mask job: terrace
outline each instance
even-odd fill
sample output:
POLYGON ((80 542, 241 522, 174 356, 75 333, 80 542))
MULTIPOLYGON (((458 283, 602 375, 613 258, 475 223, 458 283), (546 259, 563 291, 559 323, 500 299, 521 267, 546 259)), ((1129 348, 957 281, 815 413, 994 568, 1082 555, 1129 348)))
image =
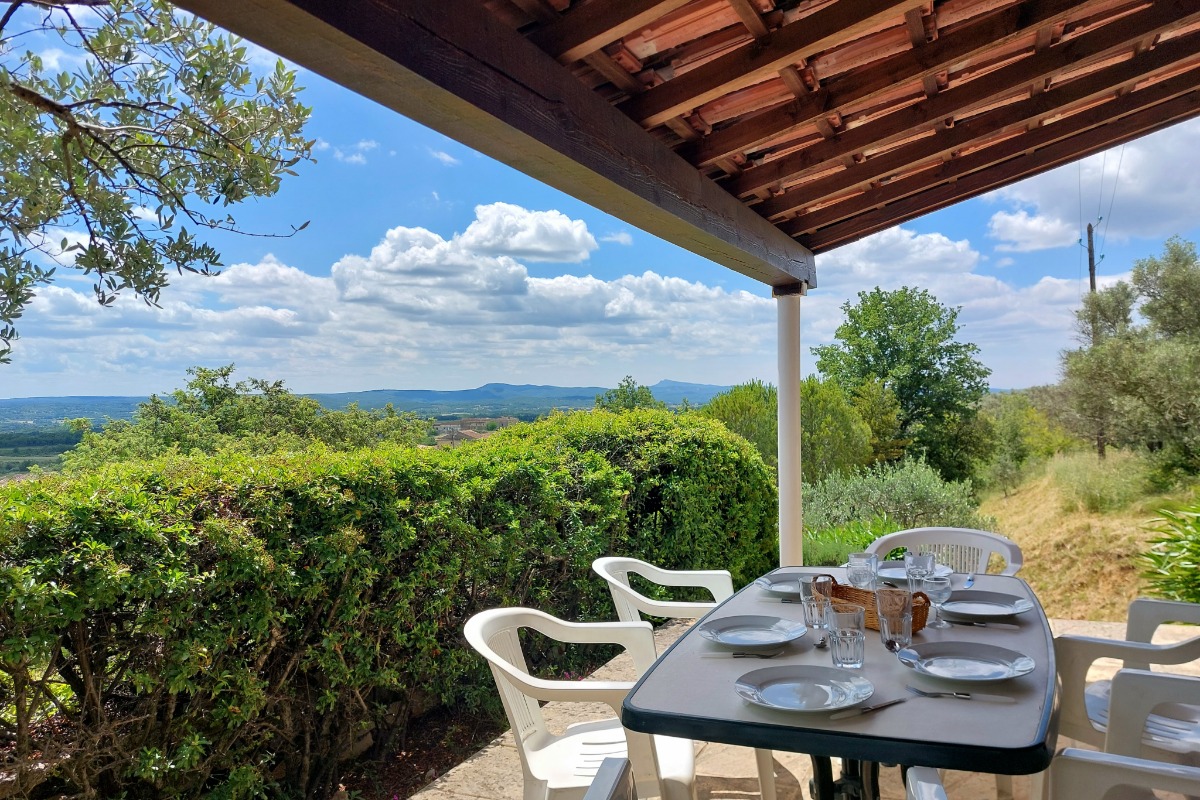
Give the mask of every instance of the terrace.
MULTIPOLYGON (((321 0, 183 0, 182 7, 663 239, 759 281, 778 300, 780 564, 803 564, 799 434, 800 316, 803 295, 818 287, 818 258, 825 250, 1200 115, 1200 5, 1193 0, 629 0, 348 0, 332 4, 321 0)), ((517 758, 503 740, 424 791, 425 797, 518 797, 517 758)), ((709 745, 699 758, 704 797, 738 797, 756 793, 752 756, 709 745)), ((793 792, 806 782, 803 757, 782 762, 793 792)), ((1089 624, 1058 621, 1055 633, 1089 624)))
MULTIPOLYGON (((521 769, 512 734, 509 730, 467 761, 446 773, 414 796, 415 800, 522 800, 521 769)), ((697 800, 733 800, 760 796, 754 753, 751 749, 698 741, 697 766, 697 800)), ((813 771, 808 755, 775 750, 777 800, 805 800, 810 797, 808 783, 813 771)), ((943 779, 950 798, 992 798, 996 792, 994 776, 982 773, 948 772, 943 779)), ((561 726, 611 715, 611 710, 601 705, 551 703, 545 711, 552 724, 561 726)), ((1050 620, 1054 633, 1121 639, 1125 634, 1123 623, 1050 620)), ((880 773, 880 800, 903 800, 906 793, 897 768, 883 768, 880 773)), ((634 675, 631 662, 622 655, 592 675, 603 680, 630 680, 634 675)), ((1196 635, 1194 628, 1179 625, 1160 626, 1155 643, 1175 643, 1196 635)), ((685 628, 686 623, 671 623, 655 632, 660 651, 676 639, 685 628)), ((1088 675, 1089 681, 1113 677, 1121 662, 1106 659, 1097 663, 1088 675)), ((1029 800, 1031 777, 1018 775, 1013 782, 1013 800, 1029 800)), ((1175 673, 1200 676, 1200 661, 1171 667, 1175 673)), ((1078 746, 1070 740, 1060 737, 1057 747, 1078 746)))

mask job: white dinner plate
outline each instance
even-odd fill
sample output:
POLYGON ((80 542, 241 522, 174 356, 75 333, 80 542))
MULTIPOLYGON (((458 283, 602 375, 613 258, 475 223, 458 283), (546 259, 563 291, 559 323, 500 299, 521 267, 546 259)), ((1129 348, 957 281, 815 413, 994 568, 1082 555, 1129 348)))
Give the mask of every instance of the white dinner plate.
MULTIPOLYGON (((907 574, 903 561, 885 561, 880 563, 877 575, 881 578, 893 580, 907 579, 907 574)), ((949 565, 937 564, 934 569, 933 575, 939 577, 953 575, 953 570, 949 565)))
POLYGON ((780 596, 797 598, 801 597, 800 575, 766 575, 755 580, 754 584, 769 593, 780 596))
POLYGON ((939 641, 910 646, 899 651, 897 657, 901 663, 924 675, 951 680, 985 683, 1003 681, 1030 673, 1036 666, 1032 658, 1017 652, 988 644, 969 642, 939 641))
POLYGON ((742 648, 768 647, 781 645, 798 639, 806 633, 807 628, 804 623, 771 616, 741 615, 708 620, 699 626, 699 634, 709 640, 726 646, 742 648))
POLYGON ((855 705, 869 698, 874 690, 873 684, 867 679, 837 668, 811 665, 783 665, 752 670, 736 680, 735 689, 739 696, 752 703, 769 708, 791 711, 812 712, 832 711, 855 705))
POLYGON ((953 591, 950 597, 942 606, 942 613, 951 619, 982 620, 1010 616, 1026 612, 1033 608, 1033 603, 1027 599, 1009 594, 970 589, 953 591))

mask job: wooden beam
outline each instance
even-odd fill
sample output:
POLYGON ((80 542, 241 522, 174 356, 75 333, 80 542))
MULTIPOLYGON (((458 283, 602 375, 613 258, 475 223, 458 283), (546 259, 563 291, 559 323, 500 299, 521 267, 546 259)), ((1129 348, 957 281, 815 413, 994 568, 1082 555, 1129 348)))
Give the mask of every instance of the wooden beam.
POLYGON ((486 13, 472 0, 344 0, 334 3, 318 0, 182 0, 178 5, 440 132, 648 232, 769 285, 816 284, 811 253, 722 190, 590 90, 536 46, 486 13))
POLYGON ((792 236, 805 236, 828 226, 878 209, 982 170, 996 167, 1013 158, 1038 150, 1135 114, 1146 120, 1139 129, 1147 127, 1157 114, 1170 112, 1164 104, 1200 90, 1200 68, 1182 74, 1088 109, 1024 134, 1010 137, 997 143, 954 158, 940 165, 868 190, 847 199, 789 219, 780 224, 780 229, 792 236))
POLYGON ((583 57, 584 61, 599 73, 604 76, 615 86, 631 95, 639 93, 645 88, 635 76, 630 74, 618 63, 603 51, 596 51, 583 57))
POLYGON ((894 89, 896 85, 922 79, 979 56, 984 51, 1004 44, 1079 11, 1081 4, 1074 0, 1035 0, 1022 6, 1013 6, 945 35, 923 47, 899 54, 829 82, 817 92, 807 94, 798 100, 717 131, 693 145, 679 148, 678 152, 699 168, 714 163, 716 159, 751 150, 758 144, 812 123, 820 116, 854 103, 861 103, 894 89))
POLYGON ((1115 93, 1117 89, 1186 59, 1200 57, 1200 34, 1192 34, 1163 45, 1148 53, 1031 97, 1025 101, 991 111, 912 143, 864 160, 853 167, 790 189, 763 202, 757 209, 766 217, 773 217, 835 197, 851 189, 934 160, 980 142, 985 142, 998 132, 1020 127, 1107 94, 1115 93))
POLYGON ((690 0, 622 0, 618 2, 596 2, 573 5, 563 14, 551 22, 533 31, 528 37, 538 47, 563 63, 570 63, 599 50, 606 45, 645 27, 650 23, 686 4, 690 0))
POLYGON ((900 203, 875 210, 799 239, 810 249, 818 254, 939 209, 986 193, 1026 178, 1128 142, 1178 123, 1200 116, 1200 90, 1143 112, 1092 130, 1080 141, 1069 139, 1035 152, 1021 155, 1006 163, 1003 170, 983 170, 952 183, 943 184, 900 203))
MULTIPOLYGON (((1146 10, 1019 61, 848 131, 836 140, 824 142, 744 171, 740 177, 725 184, 731 193, 742 196, 754 193, 760 188, 824 170, 842 156, 885 145, 937 127, 946 119, 1005 97, 1037 80, 1089 63, 1130 47, 1149 32, 1169 29, 1200 19, 1200 0, 1180 0, 1187 8, 1186 14, 1173 3, 1158 3, 1146 10)), ((1132 61, 1159 62, 1175 53, 1184 58, 1190 46, 1177 46, 1180 40, 1193 38, 1191 34, 1134 57, 1132 61), (1165 48, 1162 58, 1154 58, 1153 54, 1165 48)), ((1169 67, 1168 60, 1153 69, 1169 67)))
POLYGON ((762 41, 753 41, 624 102, 619 107, 634 120, 647 127, 658 125, 671 116, 688 113, 702 104, 735 90, 760 82, 777 73, 780 69, 844 41, 854 38, 886 21, 900 18, 907 9, 920 4, 923 0, 839 0, 806 17, 781 28, 762 41))
POLYGON ((757 10, 749 0, 728 0, 730 5, 751 35, 756 39, 760 39, 768 35, 768 30, 757 10))

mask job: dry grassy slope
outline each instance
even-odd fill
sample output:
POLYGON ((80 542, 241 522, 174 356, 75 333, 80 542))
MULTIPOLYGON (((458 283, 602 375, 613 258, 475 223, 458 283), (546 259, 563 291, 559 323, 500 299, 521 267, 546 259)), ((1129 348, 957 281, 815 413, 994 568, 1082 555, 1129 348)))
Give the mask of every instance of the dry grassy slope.
POLYGON ((1141 583, 1135 555, 1143 551, 1152 534, 1145 524, 1155 516, 1156 503, 1152 499, 1123 511, 1099 513, 1067 509, 1068 502, 1049 474, 1029 480, 1008 497, 997 496, 984 499, 980 511, 998 520, 997 530, 1016 541, 1022 549, 1025 561, 1020 574, 1035 589, 1049 617, 1087 620, 1124 621, 1129 601, 1138 596, 1141 583))

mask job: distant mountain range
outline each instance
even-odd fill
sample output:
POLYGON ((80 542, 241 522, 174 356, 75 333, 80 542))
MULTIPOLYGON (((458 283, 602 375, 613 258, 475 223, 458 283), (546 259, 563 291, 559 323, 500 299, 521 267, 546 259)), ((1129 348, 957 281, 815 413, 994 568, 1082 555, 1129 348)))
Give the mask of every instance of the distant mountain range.
MULTIPOLYGON (((592 408, 597 396, 609 390, 605 387, 568 387, 490 383, 475 389, 452 391, 420 390, 378 390, 359 392, 308 394, 328 409, 342 409, 354 402, 364 409, 382 408, 390 403, 398 410, 416 412, 430 417, 493 416, 514 416, 530 420, 555 409, 592 408)), ((0 431, 55 426, 68 419, 87 418, 98 424, 110 419, 129 419, 146 397, 118 396, 67 396, 0 399, 0 431)), ((663 380, 650 386, 655 398, 673 407, 686 402, 701 405, 730 387, 663 380)))

